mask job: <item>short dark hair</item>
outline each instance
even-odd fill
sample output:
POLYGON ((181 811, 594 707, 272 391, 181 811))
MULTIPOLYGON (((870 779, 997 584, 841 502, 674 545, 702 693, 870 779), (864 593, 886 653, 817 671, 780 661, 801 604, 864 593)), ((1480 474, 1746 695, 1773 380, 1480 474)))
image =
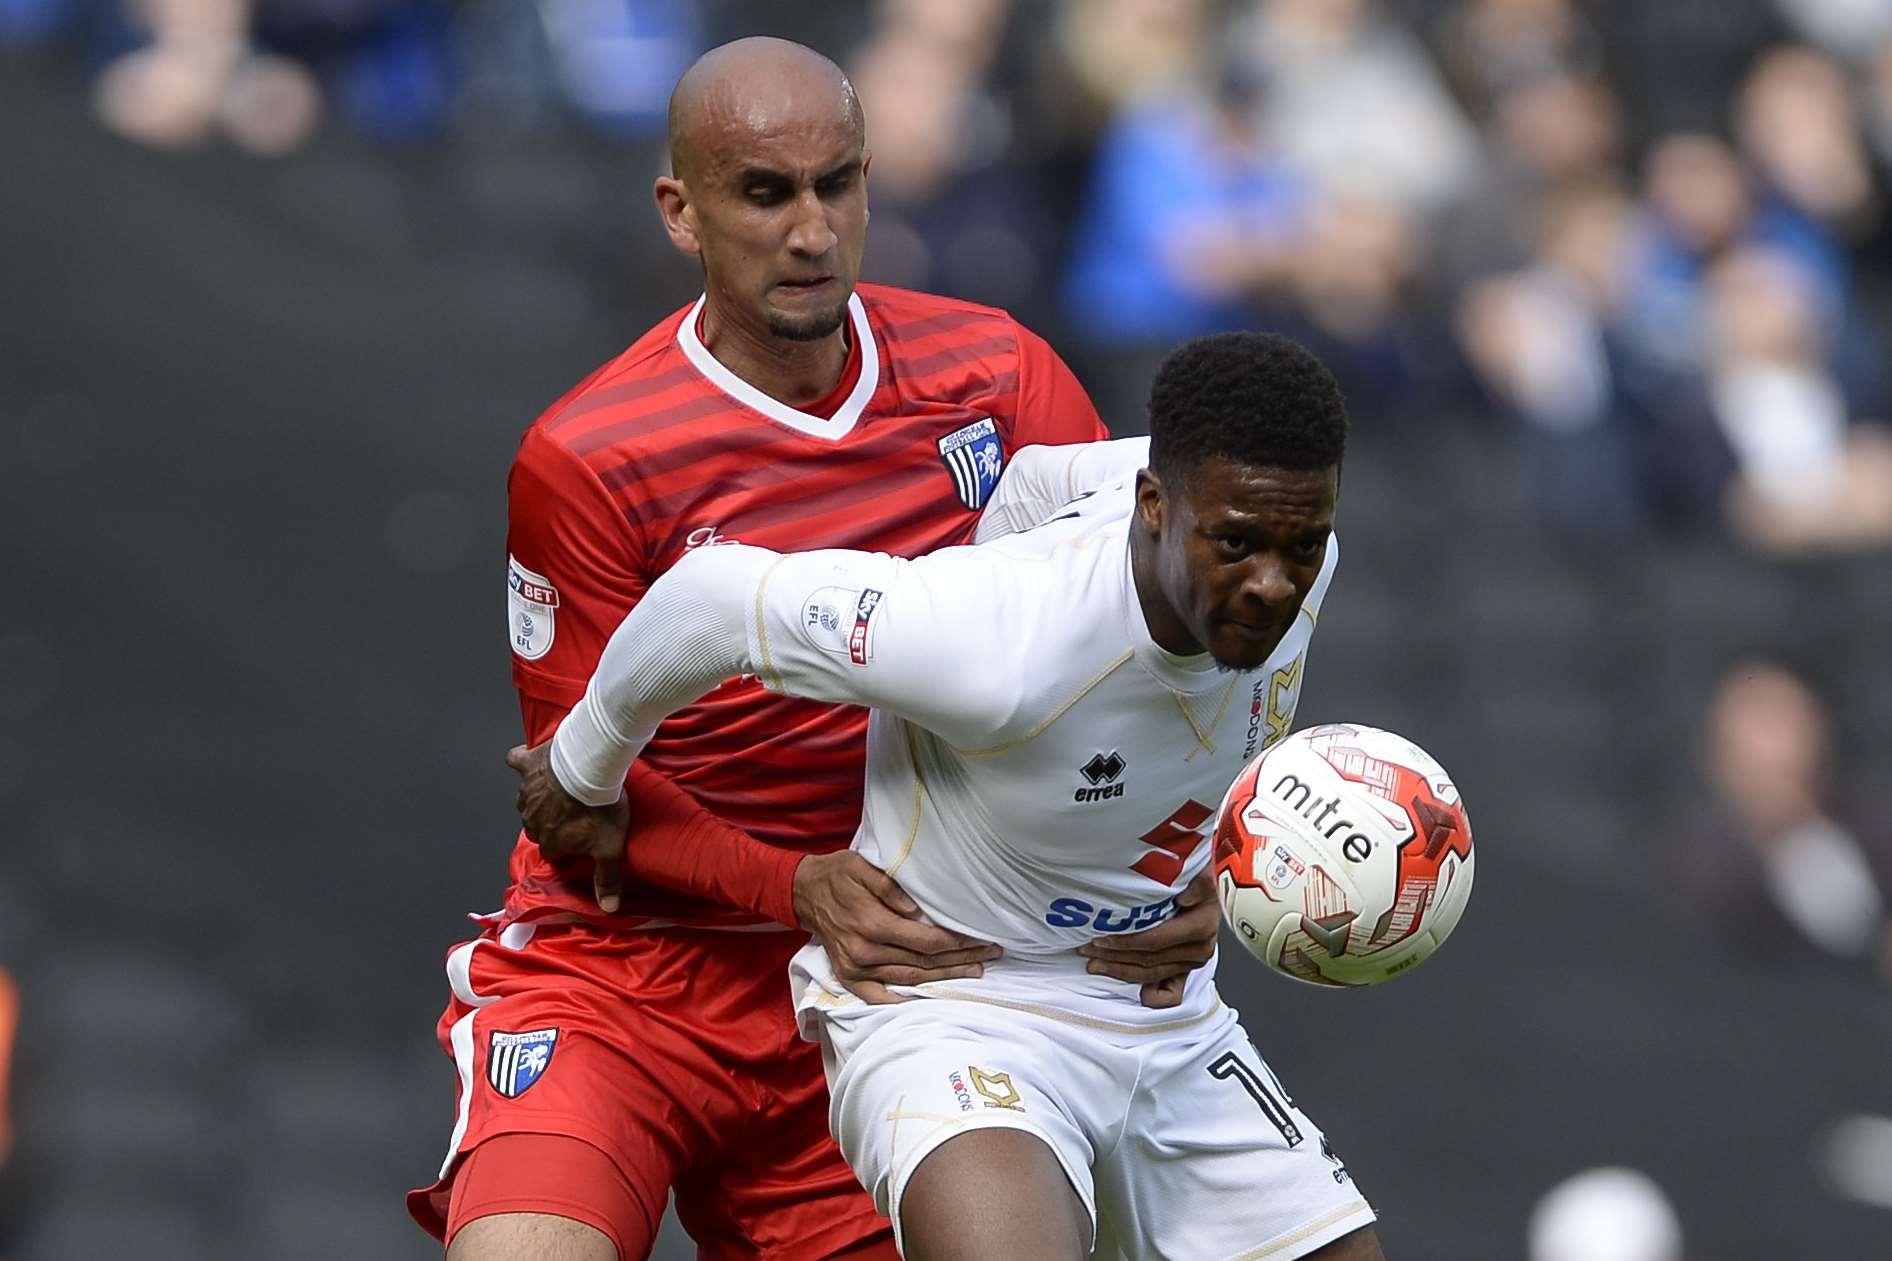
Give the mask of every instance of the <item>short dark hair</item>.
POLYGON ((1149 395, 1150 465, 1163 482, 1184 481, 1208 459, 1218 457, 1249 465, 1313 471, 1342 464, 1348 425, 1344 403, 1335 377, 1310 351, 1284 336, 1250 332, 1229 332, 1193 339, 1172 352, 1159 367, 1149 395))

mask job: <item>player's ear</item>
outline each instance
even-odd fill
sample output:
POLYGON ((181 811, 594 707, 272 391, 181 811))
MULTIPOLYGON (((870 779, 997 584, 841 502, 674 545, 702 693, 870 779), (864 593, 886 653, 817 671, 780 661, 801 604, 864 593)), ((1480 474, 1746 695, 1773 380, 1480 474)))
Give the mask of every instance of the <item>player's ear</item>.
POLYGON ((661 176, 654 182, 654 198, 666 231, 675 247, 684 254, 694 256, 701 254, 701 246, 697 229, 694 202, 686 185, 674 176, 661 176))
POLYGON ((1165 493, 1162 483, 1152 469, 1144 468, 1138 472, 1136 480, 1135 497, 1139 522, 1153 536, 1160 534, 1164 517, 1165 503, 1165 493))

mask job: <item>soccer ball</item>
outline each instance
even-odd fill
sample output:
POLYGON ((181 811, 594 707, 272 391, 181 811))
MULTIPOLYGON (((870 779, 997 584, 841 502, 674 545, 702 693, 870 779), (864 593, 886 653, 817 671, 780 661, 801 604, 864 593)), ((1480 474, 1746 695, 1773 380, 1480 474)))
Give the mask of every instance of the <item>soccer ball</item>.
POLYGON ((1222 802, 1215 830, 1214 866, 1223 917, 1263 964, 1294 979, 1330 986, 1361 986, 1381 983, 1417 965, 1441 945, 1461 917, 1471 892, 1474 864, 1472 837, 1458 791, 1440 764, 1408 739, 1387 731, 1353 724, 1329 724, 1299 731, 1255 757, 1236 779, 1222 802))

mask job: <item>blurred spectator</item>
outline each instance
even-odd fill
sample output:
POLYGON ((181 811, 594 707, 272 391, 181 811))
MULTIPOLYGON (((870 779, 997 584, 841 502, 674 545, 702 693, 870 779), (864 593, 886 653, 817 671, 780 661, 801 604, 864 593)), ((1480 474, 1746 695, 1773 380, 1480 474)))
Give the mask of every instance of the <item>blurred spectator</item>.
POLYGON ((483 136, 523 134, 572 118, 592 129, 616 137, 657 137, 664 131, 670 85, 704 48, 703 19, 694 0, 468 0, 455 8, 447 41, 458 80, 456 106, 471 129, 483 136))
POLYGON ((1017 94, 1015 151, 1038 179, 1047 214, 1057 236, 1048 259, 1055 265, 1067 257, 1071 242, 1065 225, 1075 224, 1085 212, 1093 159, 1104 137, 1123 112, 1140 102, 1181 92, 1203 79, 1214 37, 1206 0, 1031 0, 1015 7, 1008 41, 1010 56, 997 69, 1017 94))
POLYGON ((1569 189, 1546 207, 1537 255, 1528 266, 1469 286, 1458 305, 1458 331, 1464 354, 1491 398, 1517 418, 1524 498, 1543 523, 1570 535, 1613 535, 1659 523, 1679 525, 1712 520, 1732 465, 1698 380, 1690 373, 1653 370, 1622 320, 1636 222, 1629 201, 1611 184, 1594 184, 1569 189))
POLYGON ((1778 551, 1892 541, 1892 440, 1879 425, 1854 426, 1846 390, 1832 372, 1812 282, 1788 259, 1759 248, 1745 248, 1716 264, 1709 281, 1709 390, 1716 418, 1738 465, 1730 504, 1734 526, 1750 541, 1778 551))
POLYGON ((1449 201, 1476 166, 1476 136, 1445 88, 1424 47, 1412 35, 1382 17, 1371 0, 1250 0, 1230 32, 1230 47, 1263 89, 1257 103, 1268 136, 1286 164, 1322 188, 1338 186, 1375 194, 1407 214, 1437 210, 1449 201))
POLYGON ((1253 106, 1257 86, 1239 64, 1225 72, 1210 99, 1180 95, 1130 106, 1102 142, 1083 219, 1078 226, 1064 286, 1066 321, 1083 337, 1100 344, 1152 344, 1255 323, 1255 299, 1285 284, 1314 210, 1307 181, 1292 175, 1266 143, 1253 106))
POLYGON ((1301 309, 1321 332, 1344 341, 1366 340, 1387 323, 1398 308, 1403 287, 1413 276, 1420 261, 1420 236, 1413 222, 1381 197, 1344 187, 1336 187, 1317 205, 1309 223, 1305 245, 1299 253, 1291 275, 1301 309))
POLYGON ((1529 1261, 1684 1261, 1682 1227, 1667 1196, 1653 1179, 1634 1169, 1603 1166, 1576 1174, 1545 1193, 1532 1210, 1529 1227, 1529 1261))
POLYGON ((1802 34, 1836 57, 1851 59, 1862 59, 1892 36, 1892 5, 1882 0, 1774 0, 1774 7, 1802 34))
POLYGON ((1180 91, 1200 75, 1212 37, 1205 0, 1061 0, 1049 42, 1050 61, 1042 70, 1051 88, 1041 103, 1061 114, 1061 129, 1094 141, 1120 112, 1142 101, 1180 91))
POLYGON ((1827 56, 1807 48, 1777 47, 1764 52, 1741 89, 1735 105, 1736 127, 1743 151, 1765 186, 1787 204, 1843 240, 1859 240, 1875 229, 1880 212, 1860 125, 1844 70, 1827 56))
POLYGON ((1455 281, 1524 264, 1536 245, 1549 203, 1567 190, 1609 179, 1618 164, 1621 126, 1619 104, 1603 81, 1557 69, 1512 80, 1494 99, 1489 127, 1487 153, 1480 172, 1461 192, 1442 231, 1443 262, 1455 281))
POLYGON ((1785 204, 1758 194, 1733 151, 1723 141, 1704 133, 1674 133, 1654 144, 1644 162, 1645 219, 1625 311, 1638 345, 1667 367, 1688 372, 1702 364, 1706 337, 1704 276, 1714 260, 1745 244, 1765 247, 1793 260, 1814 285, 1820 318, 1835 327, 1844 319, 1848 280, 1845 261, 1833 240, 1819 226, 1785 204))
POLYGON ((1596 71, 1601 61, 1601 38, 1573 0, 1458 0, 1440 19, 1435 30, 1443 68, 1463 103, 1478 116, 1486 116, 1500 97, 1526 82, 1581 76, 1596 71))
POLYGON ((107 127, 132 140, 159 148, 180 148, 202 143, 219 130, 253 153, 280 154, 298 147, 313 133, 321 114, 321 95, 313 75, 297 62, 259 50, 252 41, 253 12, 249 0, 128 0, 127 15, 148 37, 148 44, 113 60, 101 73, 94 90, 94 107, 107 127))
POLYGON ((1007 106, 990 88, 990 71, 1010 5, 1002 0, 901 0, 883 7, 880 26, 855 55, 849 72, 869 117, 874 229, 862 267, 866 279, 913 288, 945 291, 1031 316, 1043 289, 1040 261, 1053 254, 1053 235, 1035 175, 1011 160, 1011 121, 1007 106))
POLYGON ((1749 659, 1724 674, 1709 709, 1702 747, 1708 792, 1678 836, 1669 860, 1679 891, 1712 926, 1755 955, 1775 958, 1808 952, 1875 963, 1888 975, 1887 892, 1892 886, 1892 823, 1881 808, 1851 827, 1839 802, 1846 794, 1836 781, 1832 726, 1825 703, 1802 678, 1780 664, 1749 659))
POLYGON ((1468 289, 1459 307, 1459 334, 1466 356, 1491 396, 1521 420, 1527 497, 1553 525, 1581 531, 1617 531, 1641 522, 1641 455, 1619 412, 1609 330, 1621 301, 1629 210, 1626 201, 1611 189, 1600 187, 1571 194, 1545 221, 1539 260, 1516 272, 1484 280, 1468 289))

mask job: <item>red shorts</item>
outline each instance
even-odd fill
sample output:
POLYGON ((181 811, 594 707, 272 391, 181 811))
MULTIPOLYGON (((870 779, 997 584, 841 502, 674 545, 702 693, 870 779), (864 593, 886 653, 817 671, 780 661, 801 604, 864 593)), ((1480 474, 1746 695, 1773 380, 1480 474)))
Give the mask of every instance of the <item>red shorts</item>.
MULTIPOLYGON (((679 1219, 699 1245, 699 1257, 816 1261, 883 1240, 892 1258, 891 1233, 828 1136, 828 1094, 818 1047, 798 1038, 788 994, 787 961, 805 938, 786 931, 603 930, 588 924, 517 924, 491 931, 449 952, 447 968, 453 996, 438 1026, 439 1039, 459 1070, 455 1125, 439 1182, 408 1194, 409 1211, 435 1237, 489 1212, 542 1212, 583 1221, 612 1235, 624 1261, 643 1261, 672 1191, 679 1219), (563 1135, 608 1157, 617 1178, 571 1159, 506 1162, 506 1194, 496 1198, 482 1177, 476 1203, 455 1194, 454 1181, 469 1152, 485 1140, 505 1134, 563 1135)), ((583 1149, 560 1143, 544 1150, 584 1155, 583 1149)))

